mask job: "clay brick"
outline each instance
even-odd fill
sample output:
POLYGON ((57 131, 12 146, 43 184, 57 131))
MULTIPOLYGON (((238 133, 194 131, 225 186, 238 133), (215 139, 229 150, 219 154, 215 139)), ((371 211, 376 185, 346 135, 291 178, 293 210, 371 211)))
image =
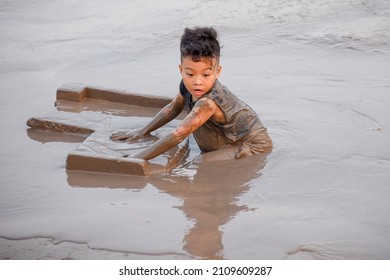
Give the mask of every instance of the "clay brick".
POLYGON ((123 158, 115 157, 95 156, 83 154, 78 154, 77 151, 73 151, 68 154, 66 162, 66 166, 67 170, 72 170, 85 171, 105 173, 128 174, 134 175, 147 176, 150 174, 147 162, 143 160, 139 159, 123 158))
POLYGON ((60 88, 57 89, 56 99, 59 100, 64 100, 78 102, 82 102, 87 96, 87 88, 82 84, 73 83, 63 84, 60 88))

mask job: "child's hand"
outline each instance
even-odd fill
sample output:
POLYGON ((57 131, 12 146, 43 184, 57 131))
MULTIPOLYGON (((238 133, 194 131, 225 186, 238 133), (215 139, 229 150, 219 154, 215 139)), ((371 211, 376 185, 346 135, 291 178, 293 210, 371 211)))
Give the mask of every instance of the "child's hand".
POLYGON ((136 131, 132 131, 126 132, 121 131, 113 133, 110 137, 111 140, 118 141, 125 141, 123 140, 132 141, 144 137, 144 135, 141 131, 137 130, 136 131))

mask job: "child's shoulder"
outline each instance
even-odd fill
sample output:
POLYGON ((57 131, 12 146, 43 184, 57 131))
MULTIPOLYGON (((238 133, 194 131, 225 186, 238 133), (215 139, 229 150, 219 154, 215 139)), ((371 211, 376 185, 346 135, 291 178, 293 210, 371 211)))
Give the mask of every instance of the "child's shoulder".
POLYGON ((231 92, 231 90, 227 87, 217 80, 215 84, 209 94, 211 96, 219 100, 226 99, 237 99, 237 96, 231 92))

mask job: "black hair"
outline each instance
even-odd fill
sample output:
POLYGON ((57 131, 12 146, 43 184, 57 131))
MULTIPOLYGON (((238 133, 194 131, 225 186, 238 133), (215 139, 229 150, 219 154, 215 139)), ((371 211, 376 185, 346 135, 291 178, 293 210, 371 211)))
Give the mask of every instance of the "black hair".
POLYGON ((181 38, 180 46, 181 58, 190 57, 193 61, 198 62, 204 57, 210 59, 216 58, 218 65, 220 54, 220 45, 218 39, 218 33, 214 28, 210 27, 197 27, 192 29, 185 28, 184 33, 181 38))

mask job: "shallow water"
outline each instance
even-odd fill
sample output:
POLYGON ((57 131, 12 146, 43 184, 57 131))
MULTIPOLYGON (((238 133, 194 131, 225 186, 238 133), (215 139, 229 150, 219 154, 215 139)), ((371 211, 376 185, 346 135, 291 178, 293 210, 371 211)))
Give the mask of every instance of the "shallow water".
MULTIPOLYGON (((52 238, 55 243, 66 241, 85 243, 92 248, 171 258, 280 259, 288 258, 365 259, 390 259, 389 189, 390 175, 390 3, 384 0, 346 1, 274 1, 213 1, 117 1, 113 4, 99 4, 95 1, 50 1, 38 0, 27 3, 20 1, 0 1, 0 122, 2 129, 0 136, 0 237, 11 239, 42 237, 52 238), (52 109, 56 89, 64 83, 75 82, 158 95, 175 96, 180 79, 177 67, 179 61, 178 44, 183 28, 197 24, 212 24, 219 30, 223 49, 221 61, 223 71, 220 80, 258 112, 275 144, 274 150, 266 158, 256 157, 230 162, 195 162, 199 151, 190 139, 190 152, 185 162, 170 174, 148 178, 66 172, 65 165, 67 153, 84 139, 77 136, 46 135, 29 129, 25 124, 27 119, 52 109)), ((0 252, 0 258, 8 257, 0 252)))

